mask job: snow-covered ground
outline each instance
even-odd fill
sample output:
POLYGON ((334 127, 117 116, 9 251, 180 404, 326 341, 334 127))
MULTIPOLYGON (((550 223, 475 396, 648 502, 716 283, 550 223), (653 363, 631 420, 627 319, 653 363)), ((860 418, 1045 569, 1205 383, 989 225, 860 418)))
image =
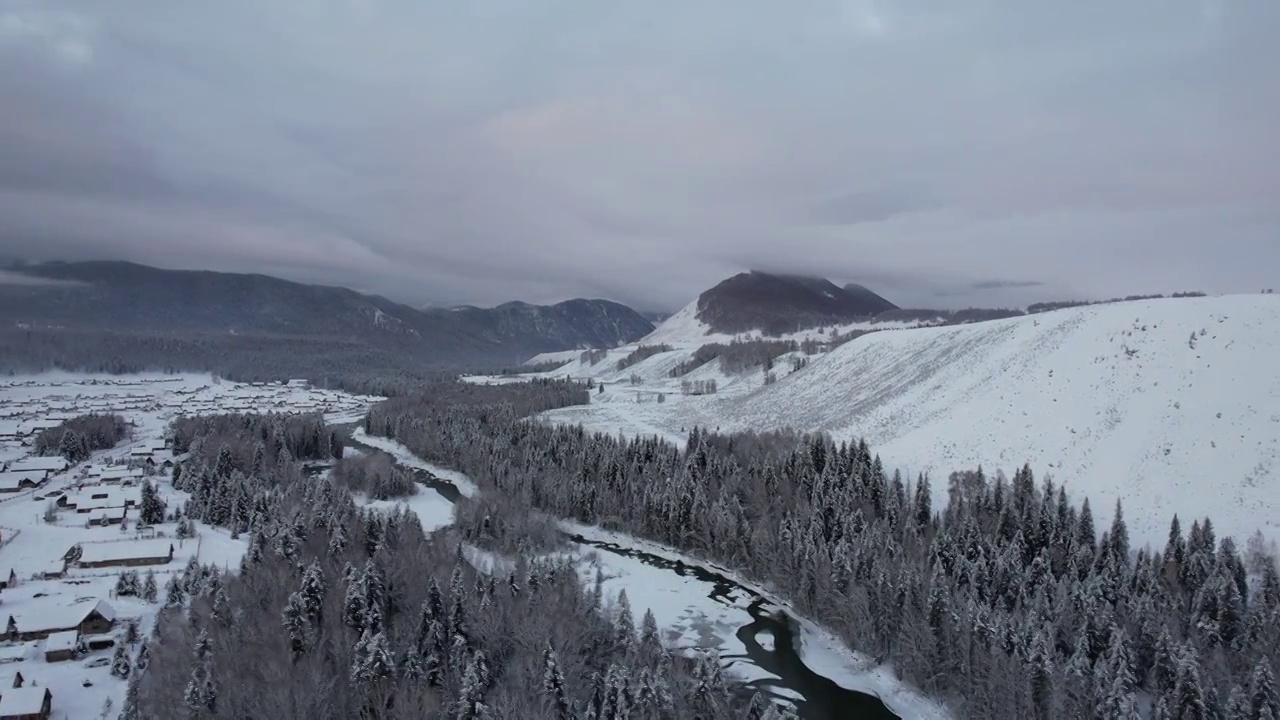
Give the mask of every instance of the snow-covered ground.
MULTIPOLYGON (((778 678, 749 662, 744 644, 736 635, 737 629, 754 621, 746 609, 756 595, 768 599, 775 609, 781 609, 796 621, 800 629, 798 653, 808 668, 846 689, 878 697, 894 713, 905 720, 943 720, 951 716, 944 708, 895 678, 891 666, 877 666, 870 659, 847 648, 841 640, 814 623, 797 615, 787 603, 722 566, 693 559, 671 548, 624 534, 566 521, 561 524, 565 530, 589 540, 604 542, 710 570, 748 589, 751 594, 736 590, 717 594, 716 584, 651 566, 636 559, 581 545, 588 581, 594 581, 594 566, 604 571, 606 597, 615 599, 624 589, 636 616, 651 608, 660 627, 666 630, 668 641, 677 649, 718 650, 726 662, 726 670, 748 682, 778 678)), ((774 638, 767 632, 755 638, 767 651, 773 648, 774 638)))
MULTIPOLYGON (((597 568, 603 573, 605 599, 612 604, 624 589, 638 623, 646 610, 652 610, 669 646, 685 651, 718 649, 727 671, 747 683, 779 679, 748 660, 745 647, 736 634, 739 628, 754 621, 747 609, 755 597, 744 591, 717 592, 717 584, 648 564, 638 559, 572 542, 572 556, 576 558, 585 581, 593 584, 597 568)), ((891 668, 877 667, 812 622, 799 618, 785 603, 746 582, 727 569, 695 560, 659 544, 573 522, 561 521, 562 529, 592 541, 599 541, 700 567, 728 578, 794 616, 800 627, 800 647, 796 648, 810 669, 847 689, 879 697, 895 714, 910 720, 950 720, 945 709, 893 678, 891 668)), ((479 490, 468 476, 425 462, 396 441, 367 435, 359 428, 352 435, 361 443, 384 450, 405 467, 424 469, 474 493, 479 490)), ((471 564, 483 572, 509 572, 513 563, 490 552, 467 545, 465 555, 471 564)), ((757 636, 757 642, 771 650, 774 642, 772 636, 757 636)), ((773 694, 799 697, 796 693, 771 685, 773 694)), ((451 522, 441 514, 439 528, 451 522)), ((420 493, 416 498, 426 495, 443 500, 435 493, 420 493)), ((423 516, 424 529, 433 529, 423 516)))
MULTIPOLYGON (((829 431, 838 440, 864 436, 888 467, 929 474, 936 494, 945 493, 948 473, 960 469, 1013 470, 1028 462, 1041 478, 1047 472, 1079 498, 1087 495, 1105 523, 1117 498, 1122 500, 1135 544, 1162 545, 1173 513, 1186 518, 1211 516, 1219 532, 1242 540, 1258 529, 1275 538, 1280 533, 1280 299, 1272 294, 1140 301, 1084 307, 985 323, 871 333, 813 358, 807 367, 766 388, 754 372, 748 379, 729 377, 715 396, 683 396, 671 391, 663 403, 635 401, 632 387, 611 384, 588 405, 546 413, 548 421, 584 424, 589 430, 660 435, 678 442, 693 424, 727 431, 784 427, 829 431)), ((665 363, 663 354, 635 366, 665 363)), ((603 366, 630 351, 612 351, 603 366)))
POLYGON ((400 464, 412 468, 426 471, 439 478, 454 485, 463 496, 472 497, 479 492, 478 488, 466 474, 424 461, 399 442, 383 437, 367 435, 363 428, 356 428, 352 434, 353 440, 388 453, 400 464))
MULTIPOLYGON (((0 575, 7 580, 11 570, 18 583, 2 590, 0 623, 14 615, 30 623, 80 604, 103 600, 115 611, 116 623, 111 635, 120 641, 128 619, 137 620, 142 635, 150 634, 160 605, 113 594, 121 567, 69 568, 61 578, 43 574, 63 569, 62 557, 75 544, 99 549, 98 543, 125 543, 137 550, 157 543, 174 545, 173 559, 166 563, 135 568, 141 577, 154 571, 162 600, 169 575, 180 573, 190 558, 235 572, 247 547, 246 538, 232 540, 227 531, 196 523, 196 537, 178 541, 172 522, 155 526, 156 539, 141 539, 132 527, 137 510, 129 509, 125 532, 120 525, 86 527, 87 515, 68 508, 56 510, 54 522, 45 522, 44 511, 62 495, 86 498, 98 493, 136 497, 138 485, 122 485, 141 474, 153 481, 171 508, 185 502, 186 494, 172 490, 163 461, 170 457, 164 449, 148 453, 157 466, 151 468, 133 450, 163 447, 165 427, 176 416, 228 412, 324 412, 330 419, 362 414, 375 399, 281 385, 247 385, 215 380, 207 375, 100 376, 49 374, 0 380, 0 430, 19 429, 24 435, 34 427, 89 413, 118 413, 133 425, 131 439, 115 448, 95 453, 88 461, 52 475, 41 488, 0 495, 0 575), (101 485, 99 478, 123 471, 132 459, 134 478, 101 485)), ((0 669, 7 681, 20 671, 28 688, 33 682, 52 691, 52 719, 77 720, 99 717, 108 698, 115 709, 106 717, 115 718, 123 702, 126 682, 110 675, 110 666, 87 666, 113 654, 111 649, 96 651, 72 661, 46 662, 43 641, 0 643, 0 669)), ((30 436, 0 442, 0 464, 31 455, 30 436)), ((414 506, 425 524, 433 516, 414 506)))

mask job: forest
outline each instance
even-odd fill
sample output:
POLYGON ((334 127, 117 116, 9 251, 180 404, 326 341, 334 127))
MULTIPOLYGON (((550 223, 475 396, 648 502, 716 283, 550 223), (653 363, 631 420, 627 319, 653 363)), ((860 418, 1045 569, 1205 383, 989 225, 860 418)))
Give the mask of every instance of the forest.
POLYGON ((446 368, 420 365, 410 358, 358 342, 329 338, 196 334, 141 334, 93 330, 61 329, 25 329, 0 327, 0 373, 15 374, 54 371, 101 373, 118 375, 146 372, 210 372, 240 383, 305 377, 315 386, 386 397, 423 384, 452 377, 455 373, 446 368))
MULTIPOLYGON (((138 652, 122 651, 121 667, 147 667, 132 676, 121 720, 285 718, 328 719, 633 718, 778 719, 787 715, 758 696, 747 697, 724 676, 716 656, 682 657, 665 648, 651 612, 635 617, 625 596, 604 597, 599 580, 580 577, 571 562, 550 552, 559 539, 550 521, 496 495, 459 507, 457 526, 427 535, 412 513, 364 511, 353 502, 347 481, 332 477, 310 478, 301 471, 301 460, 321 460, 342 445, 306 440, 327 435, 313 417, 229 416, 181 422, 181 441, 191 452, 174 484, 192 495, 178 514, 247 535, 250 547, 236 575, 193 564, 158 593, 165 605, 153 637, 138 652), (502 553, 511 559, 509 569, 480 573, 464 556, 464 540, 469 547, 502 553)), ((578 397, 575 386, 549 385, 513 393, 499 403, 504 413, 578 397)), ((487 417, 489 394, 457 389, 449 397, 454 421, 487 417)), ((121 580, 131 593, 138 580, 121 580)))
POLYGON ((42 431, 36 436, 35 449, 38 455, 61 455, 70 463, 75 464, 88 458, 92 452, 113 448, 130 434, 129 426, 121 416, 113 414, 87 414, 68 419, 56 426, 42 431))
POLYGON ((721 436, 694 429, 684 450, 654 438, 620 438, 534 423, 502 397, 502 389, 467 390, 471 403, 464 408, 451 401, 457 391, 444 384, 376 406, 365 422, 367 433, 395 438, 419 455, 466 472, 483 485, 552 515, 626 531, 723 564, 785 595, 800 611, 841 635, 849 645, 892 663, 899 676, 947 703, 959 718, 1241 720, 1280 717, 1273 671, 1280 640, 1280 576, 1259 535, 1244 544, 1215 534, 1211 518, 1195 519, 1187 531, 1175 516, 1165 548, 1131 548, 1121 506, 1099 528, 1087 498, 1077 501, 1048 477, 1038 483, 1026 466, 1009 478, 978 469, 951 474, 946 498, 935 507, 928 481, 887 474, 867 444, 785 434, 721 436))

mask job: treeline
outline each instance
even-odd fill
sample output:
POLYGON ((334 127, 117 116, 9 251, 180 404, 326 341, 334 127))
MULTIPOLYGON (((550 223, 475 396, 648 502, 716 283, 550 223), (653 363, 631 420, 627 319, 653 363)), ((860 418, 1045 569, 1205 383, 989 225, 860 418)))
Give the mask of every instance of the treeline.
POLYGON ((1207 720, 1255 720, 1280 714, 1272 668, 1280 651, 1280 582, 1274 561, 1255 540, 1244 554, 1232 538, 1216 538, 1210 520, 1198 521, 1185 535, 1175 517, 1167 548, 1133 552, 1121 508, 1099 533, 1087 500, 1078 506, 1047 478, 1039 485, 1025 467, 1011 481, 979 471, 953 474, 942 512, 936 512, 928 480, 888 475, 865 443, 836 445, 823 436, 790 443, 785 436, 719 436, 694 430, 683 450, 654 438, 625 439, 526 422, 510 415, 472 416, 442 401, 438 388, 374 408, 365 423, 369 433, 388 436, 549 513, 634 533, 720 563, 775 589, 850 644, 892 664, 900 676, 950 705, 957 717, 1049 719, 1071 718, 1207 720))
POLYGON ((66 420, 56 427, 41 431, 35 439, 35 451, 41 455, 60 455, 73 464, 86 460, 92 452, 109 449, 130 435, 129 426, 121 416, 113 414, 87 414, 66 420))
MULTIPOLYGON (((147 645, 146 672, 132 674, 121 720, 232 720, 278 718, 395 720, 509 718, 756 719, 779 716, 754 697, 749 707, 721 673, 716 656, 684 659, 665 649, 651 612, 637 621, 625 596, 604 597, 599 575, 592 586, 567 559, 516 557, 510 568, 488 575, 469 565, 454 532, 425 533, 413 513, 362 511, 339 480, 306 478, 281 447, 273 462, 258 463, 219 449, 214 458, 229 467, 220 477, 244 476, 253 485, 272 488, 269 501, 250 524, 249 549, 236 576, 193 565, 167 585, 154 639, 147 645)), ((488 501, 472 505, 466 524, 474 541, 501 539, 505 548, 530 547, 521 530, 529 525, 522 505, 488 501)), ((192 445, 210 447, 220 432, 192 445)), ((250 427, 240 440, 246 444, 257 436, 250 427)), ((466 412, 479 412, 480 404, 470 403, 466 412)))
POLYGON ((421 366, 413 361, 411 353, 400 353, 340 339, 272 336, 200 335, 171 336, 70 329, 25 329, 9 327, 0 329, 0 372, 10 374, 62 371, 112 374, 210 372, 240 383, 307 378, 313 385, 367 395, 391 396, 423 383, 451 378, 457 373, 446 368, 421 366))
POLYGON ((1168 296, 1161 294, 1148 294, 1132 295, 1101 300, 1088 300, 1041 302, 1032 304, 1027 307, 1028 314, 1035 314, 1055 310, 1076 307, 1156 299, 1163 299, 1167 297, 1178 298, 1186 298, 1205 297, 1206 293, 1198 291, 1186 291, 1184 292, 1176 292, 1168 296))
POLYGON ((619 360, 616 365, 618 371, 622 371, 658 354, 672 351, 673 347, 667 344, 658 344, 656 345, 640 345, 625 357, 619 360))
POLYGON ((800 349, 800 344, 795 341, 765 340, 735 340, 728 343, 709 343, 698 348, 690 358, 680 363, 669 372, 669 376, 673 378, 682 377, 718 357, 721 371, 727 374, 739 374, 755 367, 762 366, 769 367, 777 357, 800 349))
POLYGON ((342 434, 326 426, 321 413, 301 414, 229 414, 178 418, 172 422, 169 430, 175 455, 190 452, 198 455, 202 449, 227 447, 241 466, 251 459, 255 462, 275 462, 279 456, 287 452, 289 460, 341 458, 343 449, 342 434))

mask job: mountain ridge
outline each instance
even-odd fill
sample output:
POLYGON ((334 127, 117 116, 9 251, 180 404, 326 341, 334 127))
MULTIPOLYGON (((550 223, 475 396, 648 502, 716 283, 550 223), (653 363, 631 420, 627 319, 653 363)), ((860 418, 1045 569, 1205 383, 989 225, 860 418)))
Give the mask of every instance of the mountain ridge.
POLYGON ((653 325, 628 307, 611 301, 574 299, 548 307, 511 302, 493 309, 423 310, 339 286, 300 283, 258 273, 229 273, 205 270, 168 270, 125 261, 84 261, 11 266, 5 272, 54 281, 50 283, 0 283, 0 322, 36 327, 105 330, 135 333, 328 337, 365 342, 436 363, 487 361, 515 362, 539 352, 627 342, 650 332, 653 325))

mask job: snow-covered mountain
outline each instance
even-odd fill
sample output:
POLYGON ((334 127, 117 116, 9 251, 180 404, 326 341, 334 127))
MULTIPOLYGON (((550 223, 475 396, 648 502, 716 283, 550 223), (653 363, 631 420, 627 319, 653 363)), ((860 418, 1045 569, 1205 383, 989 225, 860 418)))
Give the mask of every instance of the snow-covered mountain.
MULTIPOLYGON (((1065 483, 1075 497, 1089 496, 1101 523, 1108 521, 1114 501, 1122 499, 1136 543, 1161 544, 1173 512, 1187 518, 1211 515, 1220 533, 1243 539, 1257 529, 1280 537, 1280 298, 1268 294, 1153 300, 1075 308, 977 324, 876 332, 850 341, 792 373, 787 357, 774 362, 779 381, 766 386, 760 372, 725 376, 713 360, 686 377, 719 377, 719 393, 709 396, 679 396, 680 379, 667 377, 669 368, 692 355, 688 345, 653 356, 621 372, 615 364, 635 346, 614 351, 593 366, 576 359, 558 372, 618 381, 588 407, 558 411, 550 418, 583 423, 597 430, 656 433, 675 438, 694 423, 724 430, 790 427, 831 432, 838 440, 864 436, 890 467, 930 474, 936 493, 945 494, 949 472, 979 466, 1011 473, 1024 463, 1065 483), (663 403, 643 401, 656 391, 667 393, 663 403), (624 380, 633 373, 644 383, 633 387, 624 380)), ((678 314, 643 341, 675 340, 678 314)))

